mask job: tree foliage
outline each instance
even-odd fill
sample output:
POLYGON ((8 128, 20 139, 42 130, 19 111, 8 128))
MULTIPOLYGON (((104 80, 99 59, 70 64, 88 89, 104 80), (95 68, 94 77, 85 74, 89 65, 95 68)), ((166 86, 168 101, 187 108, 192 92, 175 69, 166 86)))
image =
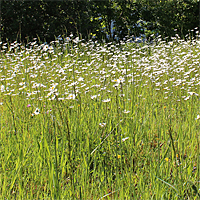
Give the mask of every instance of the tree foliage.
POLYGON ((159 34, 163 37, 169 36, 170 37, 175 34, 174 29, 176 29, 179 36, 184 37, 189 32, 187 31, 199 26, 199 1, 195 0, 157 0, 153 1, 149 0, 117 0, 95 1, 90 0, 62 1, 48 1, 42 0, 38 1, 12 0, 3 0, 1 3, 1 41, 16 41, 14 40, 25 42, 31 41, 35 38, 39 38, 42 42, 55 40, 58 35, 69 36, 72 32, 75 37, 77 36, 84 39, 90 39, 91 37, 95 37, 100 40, 105 39, 109 40, 122 39, 127 35, 131 35, 138 36, 142 34, 145 34, 147 38, 154 33, 154 35, 159 34))

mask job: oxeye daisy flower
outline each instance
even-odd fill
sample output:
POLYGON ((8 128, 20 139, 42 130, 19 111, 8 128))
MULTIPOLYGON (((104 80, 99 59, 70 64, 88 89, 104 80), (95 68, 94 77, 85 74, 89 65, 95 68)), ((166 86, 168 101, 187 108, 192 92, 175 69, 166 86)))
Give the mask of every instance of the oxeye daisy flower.
POLYGON ((67 98, 66 96, 66 99, 73 99, 73 100, 76 98, 75 94, 69 94, 67 98))
POLYGON ((99 123, 99 126, 103 128, 104 127, 106 126, 106 123, 99 123))
POLYGON ((55 89, 58 84, 59 83, 53 83, 49 90, 51 91, 49 92, 53 92, 57 90, 55 89))
POLYGON ((91 99, 93 99, 97 98, 97 95, 93 95, 92 94, 91 99))
POLYGON ((37 110, 33 111, 35 112, 31 114, 32 118, 35 114, 36 115, 40 114, 40 109, 38 108, 35 109, 37 110))
POLYGON ((80 77, 78 79, 79 82, 84 80, 84 78, 80 77))
POLYGON ((130 138, 128 137, 124 138, 122 138, 122 142, 124 142, 130 138))
POLYGON ((36 115, 40 114, 40 109, 38 108, 37 107, 34 113, 36 115))
POLYGON ((104 99, 106 100, 102 100, 102 102, 107 103, 105 102, 110 102, 110 99, 104 99))
POLYGON ((1 85, 1 92, 5 92, 5 86, 3 85, 1 85))
POLYGON ((124 110, 124 111, 122 112, 126 114, 131 112, 130 111, 124 110))
POLYGON ((200 119, 200 115, 196 115, 198 116, 194 119, 196 120, 200 119))
POLYGON ((190 99, 190 96, 187 97, 183 99, 186 101, 190 99))
POLYGON ((72 39, 70 37, 66 37, 65 40, 67 42, 68 42, 72 39))

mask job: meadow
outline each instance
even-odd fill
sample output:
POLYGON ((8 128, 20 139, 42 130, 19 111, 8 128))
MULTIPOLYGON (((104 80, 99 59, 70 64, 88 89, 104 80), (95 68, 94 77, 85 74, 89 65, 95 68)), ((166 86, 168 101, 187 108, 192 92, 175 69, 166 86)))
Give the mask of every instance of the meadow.
POLYGON ((57 39, 49 44, 41 44, 36 40, 25 45, 16 42, 9 44, 1 44, 0 73, 0 111, 0 199, 149 199, 200 199, 200 75, 200 42, 199 37, 182 40, 176 35, 170 42, 164 41, 159 37, 151 43, 139 43, 131 41, 128 37, 118 43, 101 43, 91 40, 85 42, 76 38, 57 39))

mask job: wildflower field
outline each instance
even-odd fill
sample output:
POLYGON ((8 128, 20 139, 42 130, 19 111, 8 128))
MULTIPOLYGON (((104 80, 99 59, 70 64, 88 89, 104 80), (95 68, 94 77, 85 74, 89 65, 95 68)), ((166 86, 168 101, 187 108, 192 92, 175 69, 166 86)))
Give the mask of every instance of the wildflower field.
POLYGON ((200 82, 200 42, 199 37, 182 40, 177 36, 169 42, 164 41, 159 38, 150 44, 133 42, 128 38, 118 43, 100 43, 91 40, 86 43, 78 38, 52 41, 49 45, 34 41, 24 45, 16 42, 9 44, 1 44, 0 73, 0 117, 0 199, 136 199, 200 199, 200 82))

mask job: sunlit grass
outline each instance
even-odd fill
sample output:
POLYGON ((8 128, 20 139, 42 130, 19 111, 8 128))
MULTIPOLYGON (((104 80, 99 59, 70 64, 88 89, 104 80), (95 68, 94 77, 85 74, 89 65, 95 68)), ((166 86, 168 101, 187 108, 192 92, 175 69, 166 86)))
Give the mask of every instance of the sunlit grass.
POLYGON ((118 44, 110 43, 106 44, 90 41, 86 43, 77 39, 71 42, 55 41, 48 45, 32 42, 25 46, 17 43, 7 44, 1 44, 2 49, 0 63, 1 83, 0 104, 1 117, 0 126, 1 130, 0 151, 1 158, 0 173, 0 199, 149 199, 200 199, 200 178, 199 160, 200 128, 199 122, 200 66, 200 42, 196 39, 185 41, 181 40, 177 37, 168 43, 160 40, 156 43, 148 44, 131 43, 129 39, 118 44))

